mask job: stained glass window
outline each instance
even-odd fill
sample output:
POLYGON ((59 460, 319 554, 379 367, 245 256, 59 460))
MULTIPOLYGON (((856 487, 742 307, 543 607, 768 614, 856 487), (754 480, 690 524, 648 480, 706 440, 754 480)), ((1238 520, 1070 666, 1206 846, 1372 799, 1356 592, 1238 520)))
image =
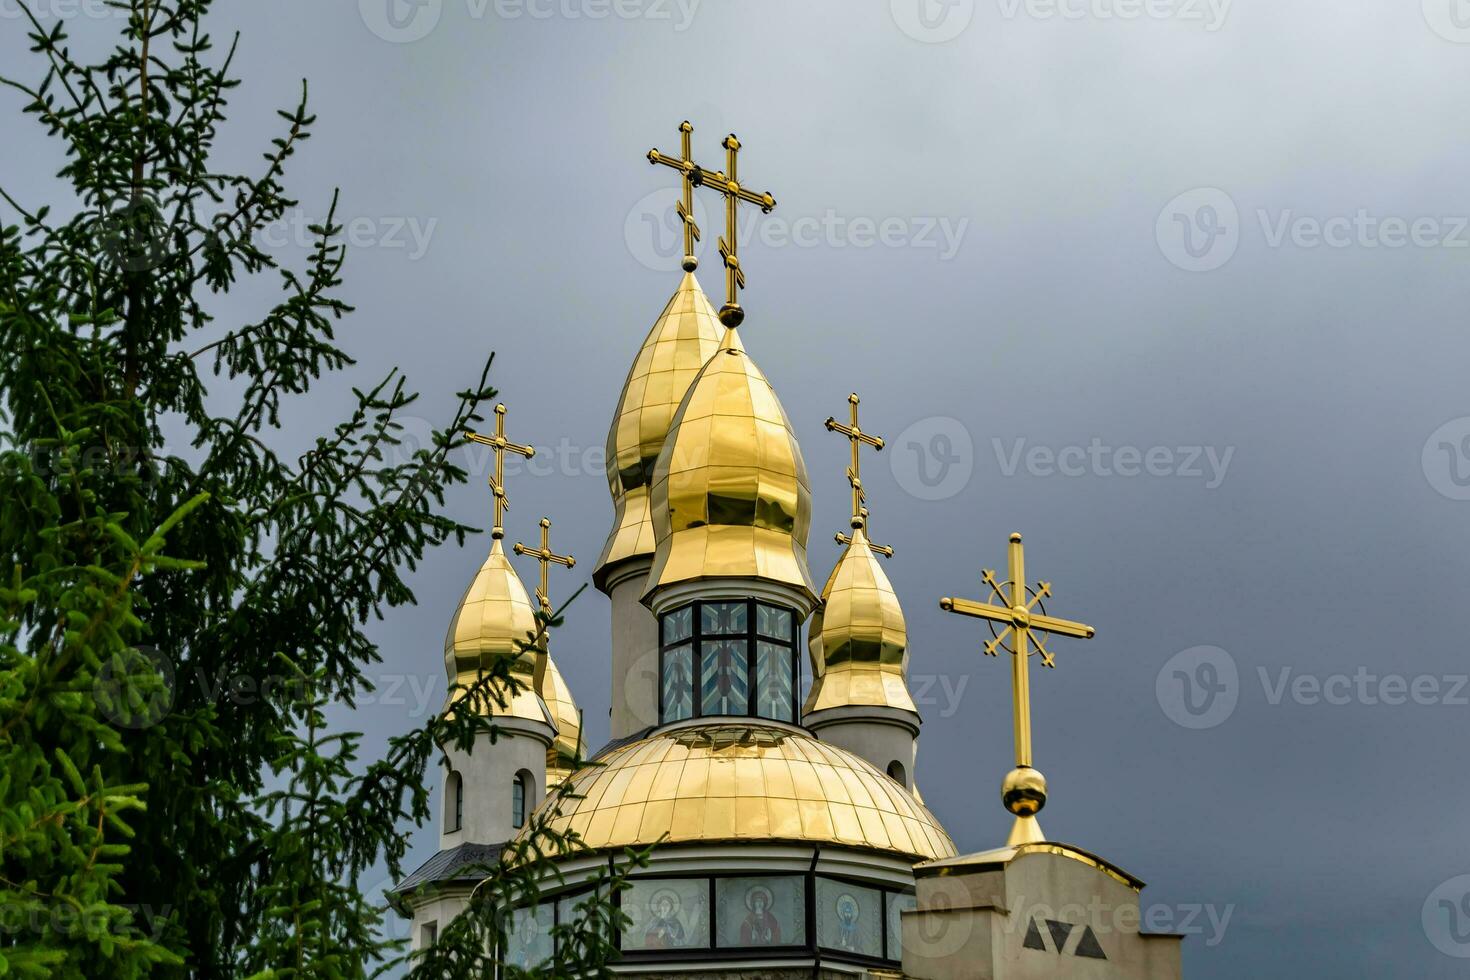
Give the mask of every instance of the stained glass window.
POLYGON ((701 642, 701 715, 744 715, 749 713, 749 700, 747 660, 748 650, 747 642, 743 637, 732 641, 722 640, 705 640, 701 642))
POLYGON ((662 879, 658 880, 633 881, 621 897, 621 908, 629 920, 621 935, 621 949, 626 950, 652 950, 709 947, 710 939, 707 879, 662 879))
POLYGON ((666 615, 663 619, 663 638, 662 642, 666 645, 676 643, 690 638, 693 630, 693 605, 684 607, 666 615))
POLYGON ((686 643, 664 651, 662 690, 663 720, 667 722, 693 717, 694 709, 693 655, 691 645, 686 643))
POLYGON ((818 878, 816 890, 816 915, 818 945, 828 949, 874 957, 883 956, 884 920, 883 893, 877 890, 827 878, 818 878))
POLYGON ((717 945, 721 947, 759 947, 804 946, 807 941, 804 879, 800 876, 728 878, 716 879, 716 899, 717 945))
POLYGON ((507 929, 505 963, 509 965, 531 970, 547 963, 553 956, 553 937, 554 913, 551 903, 544 903, 533 907, 520 908, 512 911, 507 929))
POLYGON ((757 684, 757 716, 793 722, 794 703, 793 682, 793 652, 790 647, 759 640, 757 646, 756 672, 757 684))
POLYGON ((743 634, 747 632, 747 602, 707 602, 701 604, 701 632, 706 635, 731 634, 743 634))
POLYGON ((916 897, 912 894, 890 892, 886 894, 887 908, 886 920, 887 940, 887 958, 891 960, 902 960, 902 936, 901 911, 916 908, 916 897))
POLYGON ((792 614, 788 609, 761 604, 757 606, 757 631, 760 635, 780 640, 789 643, 792 638, 792 614))
POLYGON ((794 637, 796 618, 793 610, 749 600, 696 601, 662 616, 660 630, 663 665, 659 683, 662 724, 705 715, 750 715, 788 722, 796 721, 796 687, 800 680, 794 637))

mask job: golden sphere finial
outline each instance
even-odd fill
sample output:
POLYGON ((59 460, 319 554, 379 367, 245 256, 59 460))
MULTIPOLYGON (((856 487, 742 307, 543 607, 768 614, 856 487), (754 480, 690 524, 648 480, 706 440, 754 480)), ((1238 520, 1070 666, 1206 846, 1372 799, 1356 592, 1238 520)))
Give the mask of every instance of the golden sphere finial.
POLYGON ((718 310, 718 319, 726 328, 733 329, 739 326, 744 321, 744 311, 738 303, 726 303, 718 310))
POLYGON ((692 272, 696 270, 698 266, 698 258, 692 254, 683 256, 682 266, 683 271, 692 272))
POLYGON ((1019 532, 1015 532, 1011 534, 1009 539, 1011 543, 1020 543, 1022 540, 1022 536, 1019 532))
POLYGON ((1046 780, 1040 771, 1030 767, 1018 767, 1008 772, 1004 779, 1002 789, 1003 804, 1008 811, 1019 817, 1033 816, 1043 808, 1047 799, 1046 780))

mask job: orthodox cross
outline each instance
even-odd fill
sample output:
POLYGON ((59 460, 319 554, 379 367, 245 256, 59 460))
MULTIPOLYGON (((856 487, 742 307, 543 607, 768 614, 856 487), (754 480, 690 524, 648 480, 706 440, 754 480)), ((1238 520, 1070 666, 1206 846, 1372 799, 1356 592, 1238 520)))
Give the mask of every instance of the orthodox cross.
POLYGON ((693 128, 690 122, 686 120, 678 126, 681 137, 681 156, 676 158, 662 153, 656 148, 650 150, 647 155, 650 163, 664 165, 679 171, 682 176, 682 197, 675 207, 683 225, 684 251, 682 269, 693 272, 698 266, 698 260, 694 253, 694 244, 701 236, 693 214, 693 189, 700 181, 701 169, 691 158, 691 136, 693 128))
POLYGON ((512 443, 505 437, 504 420, 507 410, 504 404, 497 404, 494 410, 496 418, 495 432, 493 436, 485 436, 466 429, 466 434, 471 441, 491 447, 495 457, 494 470, 489 482, 494 498, 494 523, 492 529, 492 538, 499 539, 504 537, 503 514, 509 507, 504 487, 503 465, 506 452, 529 458, 533 457, 535 451, 532 446, 512 443))
POLYGON ((738 291, 745 286, 745 277, 738 259, 737 225, 739 201, 744 201, 759 206, 763 213, 770 213, 776 205, 774 197, 768 192, 758 193, 742 187, 738 180, 737 157, 741 144, 733 132, 723 140, 722 146, 727 150, 727 172, 701 173, 700 183, 715 189, 725 197, 726 211, 726 235, 721 237, 718 243, 726 274, 726 301, 719 310, 719 320, 728 328, 736 327, 743 321, 744 313, 738 302, 738 291))
POLYGON ((1033 816, 1046 804, 1046 780, 1032 765, 1032 750, 1029 681, 1029 660, 1034 648, 1043 666, 1054 668, 1053 656, 1045 646, 1047 634, 1089 639, 1095 635, 1094 627, 1046 615, 1043 600, 1051 596, 1051 584, 1042 580, 1033 588, 1026 584, 1023 544, 1020 533, 1010 535, 1007 582, 998 582, 994 570, 983 570, 982 577, 996 603, 959 598, 941 598, 941 609, 988 621, 993 638, 984 644, 984 654, 995 657, 1000 648, 1012 653, 1012 671, 1016 768, 1007 775, 1002 788, 1005 807, 1018 817, 1009 843, 1044 840, 1033 816))
POLYGON ((763 213, 770 213, 776 205, 776 199, 768 192, 756 192, 742 186, 738 177, 738 153, 742 144, 732 132, 721 143, 726 151, 726 171, 711 171, 701 167, 690 158, 688 140, 693 128, 686 122, 680 126, 682 156, 676 159, 653 149, 647 155, 651 163, 664 165, 680 171, 685 177, 684 198, 680 205, 680 213, 684 223, 686 254, 684 267, 691 270, 692 246, 698 235, 693 223, 691 190, 693 186, 708 186, 725 197, 726 234, 720 237, 718 243, 726 274, 726 300, 718 313, 720 322, 728 328, 735 328, 743 321, 744 313, 738 301, 739 292, 745 285, 745 278, 738 256, 738 204, 742 201, 759 206, 763 213))
MULTIPOLYGON (((863 431, 859 424, 858 415, 859 397, 855 392, 848 396, 850 420, 848 424, 839 423, 834 417, 829 417, 824 423, 827 430, 840 433, 847 437, 850 443, 851 458, 846 473, 852 490, 852 507, 851 528, 856 529, 865 527, 869 512, 865 506, 866 494, 862 484, 860 470, 861 463, 860 450, 863 445, 871 446, 875 451, 881 451, 885 444, 883 439, 863 431)), ((887 546, 869 543, 872 549, 889 557, 893 555, 893 549, 887 546)), ((835 537, 839 543, 846 545, 851 543, 851 537, 839 532, 835 537)))
POLYGON ((576 560, 571 554, 561 555, 554 552, 550 545, 550 535, 551 521, 547 518, 540 519, 541 539, 539 548, 532 548, 517 542, 513 547, 514 553, 519 556, 529 555, 535 557, 540 565, 540 575, 539 586, 536 593, 542 611, 548 615, 552 610, 549 594, 549 567, 553 564, 561 565, 569 569, 575 566, 576 560))

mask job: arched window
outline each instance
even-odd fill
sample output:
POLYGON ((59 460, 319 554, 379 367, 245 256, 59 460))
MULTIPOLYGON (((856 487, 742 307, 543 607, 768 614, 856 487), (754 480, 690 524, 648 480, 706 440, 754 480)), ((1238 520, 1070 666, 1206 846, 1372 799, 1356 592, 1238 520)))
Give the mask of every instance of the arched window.
POLYGON ((696 717, 727 715, 754 716, 789 722, 796 720, 798 664, 795 636, 796 618, 791 609, 750 600, 695 602, 663 615, 660 625, 660 721, 666 723, 696 717))
POLYGON ((446 779, 445 792, 445 799, 444 826, 445 832, 454 832, 462 829, 463 813, 463 780, 461 774, 456 771, 451 771, 446 779))
POLYGON ((515 777, 512 789, 512 819, 513 827, 517 829, 524 827, 526 823, 529 810, 532 803, 532 778, 529 772, 522 770, 515 777))
POLYGON ((907 787, 906 774, 905 768, 901 762, 897 760, 892 760, 887 767, 887 775, 901 785, 907 787))

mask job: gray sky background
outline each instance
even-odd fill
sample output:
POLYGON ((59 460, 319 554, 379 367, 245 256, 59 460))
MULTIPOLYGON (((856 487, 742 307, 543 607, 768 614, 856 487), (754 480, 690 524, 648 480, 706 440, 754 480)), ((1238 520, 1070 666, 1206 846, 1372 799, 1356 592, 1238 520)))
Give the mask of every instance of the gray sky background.
MULTIPOLYGON (((741 249, 749 277, 743 337, 792 416, 816 491, 812 574, 825 579, 845 517, 844 442, 821 427, 858 390, 866 424, 892 444, 865 462, 876 538, 899 548, 887 567, 908 614, 914 683, 926 716, 917 777, 928 802, 967 851, 999 845, 1009 826, 997 790, 1012 757, 1008 664, 980 657, 978 624, 940 613, 939 595, 979 595, 979 569, 1004 564, 1007 533, 1025 532, 1031 576, 1054 582, 1053 611, 1096 624, 1096 640, 1056 643, 1058 668, 1033 678, 1037 763, 1051 781, 1048 834, 1102 854, 1150 882, 1142 900, 1187 930, 1185 973, 1196 980, 1250 976, 1463 976, 1470 919, 1441 911, 1470 892, 1465 745, 1470 718, 1466 655, 1470 436, 1467 333, 1470 14, 1445 1, 1378 3, 1073 0, 1062 7, 988 0, 867 2, 664 2, 428 0, 392 28, 384 1, 222 3, 214 33, 243 32, 226 158, 249 169, 306 75, 320 122, 289 173, 307 221, 342 187, 341 217, 360 220, 343 290, 358 309, 344 335, 360 366, 294 410, 280 444, 295 447, 347 410, 349 390, 399 365, 422 392, 422 425, 441 424, 492 348, 511 437, 537 443, 552 471, 511 477, 509 535, 528 541, 543 513, 580 563, 555 577, 558 596, 588 579, 612 516, 600 459, 610 414, 638 343, 676 283, 677 240, 664 221, 674 175, 643 160, 650 145, 677 152, 677 122, 694 121, 696 158, 718 168, 724 132, 742 137, 741 177, 780 202, 741 249), (1127 455, 1063 453, 1070 476, 1034 453, 1089 446, 1155 451, 1150 472, 1127 455), (1420 682, 1421 705, 1376 682, 1386 674, 1420 682), (1326 684, 1337 705, 1290 684, 1326 684), (1221 937, 1198 905, 1230 917, 1221 937), (1331 246, 1311 226, 1335 218, 1331 246)), ((384 699, 354 716, 378 744, 439 703, 445 624, 489 542, 437 553, 413 579, 421 602, 382 623, 384 699)), ((589 589, 552 647, 599 745, 608 732, 607 601, 589 589)), ((8 94, 0 176, 23 199, 50 195, 51 151, 8 94)), ((0 0, 0 59, 7 73, 30 74, 14 3, 0 0)), ((47 16, 70 16, 79 40, 113 26, 64 0, 44 0, 47 16)), ((450 501, 457 514, 479 520, 489 500, 480 477, 450 501)), ((712 247, 700 273, 717 304, 722 283, 712 247)), ((436 833, 416 829, 412 864, 434 852, 436 833)), ((250 310, 248 292, 220 304, 224 324, 250 310)), ((717 202, 705 200, 707 244, 719 233, 717 202)), ((300 254, 293 228, 280 228, 272 246, 300 254)))

